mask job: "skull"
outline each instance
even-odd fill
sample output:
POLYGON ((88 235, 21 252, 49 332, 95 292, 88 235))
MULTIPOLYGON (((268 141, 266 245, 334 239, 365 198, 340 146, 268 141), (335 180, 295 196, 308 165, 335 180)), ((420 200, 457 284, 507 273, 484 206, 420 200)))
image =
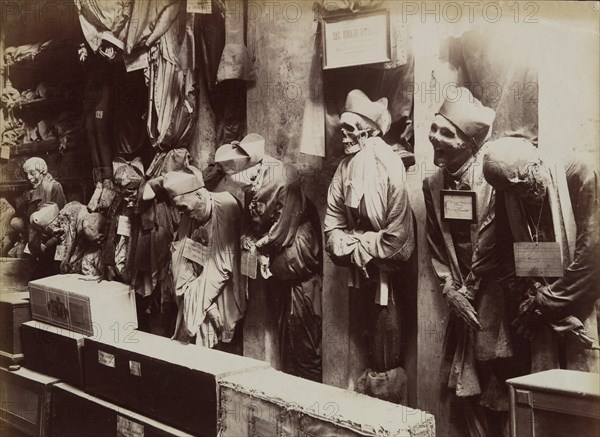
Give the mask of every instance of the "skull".
POLYGON ((363 146, 367 138, 376 135, 377 131, 377 127, 374 122, 358 114, 350 112, 344 112, 340 118, 341 126, 341 130, 344 137, 342 141, 346 154, 352 154, 358 152, 363 146))
POLYGON ((27 178, 33 187, 33 188, 37 188, 45 178, 46 174, 48 174, 48 170, 46 162, 42 158, 36 157, 32 157, 25 161, 23 165, 23 170, 25 173, 27 178))
POLYGON ((4 62, 6 66, 10 66, 14 63, 16 52, 17 51, 15 47, 9 47, 5 49, 4 54, 4 62))

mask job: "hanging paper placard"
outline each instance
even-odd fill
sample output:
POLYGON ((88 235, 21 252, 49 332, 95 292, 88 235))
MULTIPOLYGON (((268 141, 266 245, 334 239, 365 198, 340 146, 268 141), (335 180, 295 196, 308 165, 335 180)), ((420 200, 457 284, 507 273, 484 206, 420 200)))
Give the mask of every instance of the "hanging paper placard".
POLYGON ((63 261, 65 258, 67 250, 67 248, 64 244, 60 244, 56 247, 54 259, 56 261, 63 261))
POLYGON ((186 237, 182 253, 183 257, 202 266, 206 265, 207 257, 208 259, 207 247, 202 244, 195 241, 186 237))
POLYGON ((387 62, 391 61, 390 26, 390 18, 388 10, 371 11, 333 15, 322 20, 323 69, 328 69, 387 62))
POLYGON ((4 160, 9 160, 10 156, 10 147, 8 146, 1 146, 0 149, 0 158, 4 160))
POLYGON ((257 275, 258 258, 256 250, 248 251, 243 249, 241 257, 241 271, 242 275, 246 276, 252 279, 256 279, 257 275))
POLYGON ((129 55, 124 54, 123 58, 127 73, 128 72, 132 72, 137 70, 144 69, 149 67, 149 58, 148 53, 149 52, 145 51, 139 54, 129 55))
POLYGON ((555 242, 516 242, 513 244, 514 250, 516 277, 562 277, 564 273, 562 258, 559 243, 555 242))
POLYGON ((119 216, 117 230, 117 234, 122 236, 129 237, 130 237, 131 233, 131 223, 129 217, 125 216, 119 216))
POLYGON ((187 13, 210 14, 212 14, 212 0, 187 0, 187 13))

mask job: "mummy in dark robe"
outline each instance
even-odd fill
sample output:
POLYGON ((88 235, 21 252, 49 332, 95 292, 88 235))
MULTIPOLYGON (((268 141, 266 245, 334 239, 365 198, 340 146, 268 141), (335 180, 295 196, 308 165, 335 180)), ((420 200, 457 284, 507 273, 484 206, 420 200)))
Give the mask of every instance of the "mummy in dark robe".
POLYGON ((547 151, 539 150, 524 138, 506 138, 493 142, 484 158, 483 171, 486 179, 498 192, 498 209, 502 211, 507 230, 506 236, 507 246, 503 252, 509 254, 510 262, 514 261, 512 254, 513 242, 556 243, 560 252, 558 269, 563 274, 557 277, 538 275, 519 278, 525 286, 515 326, 531 340, 531 372, 560 368, 589 372, 599 372, 599 353, 591 348, 599 346, 595 304, 600 296, 598 216, 598 172, 589 164, 578 158, 558 159, 547 151))
POLYGON ((256 256, 260 262, 260 274, 266 279, 268 288, 279 292, 283 301, 280 328, 282 370, 315 381, 321 381, 321 314, 322 256, 318 215, 313 204, 305 195, 295 168, 264 154, 265 140, 258 134, 249 134, 242 141, 224 145, 217 152, 215 159, 229 176, 245 192, 245 199, 241 243, 244 255, 256 256))
POLYGON ((493 189, 485 180, 482 173, 483 156, 488 148, 486 142, 495 114, 493 110, 484 106, 465 88, 458 88, 458 98, 444 102, 435 116, 430 129, 429 138, 434 150, 434 164, 439 168, 436 173, 424 180, 423 189, 427 214, 427 236, 431 253, 432 266, 441 283, 441 291, 450 309, 450 316, 446 332, 442 366, 449 387, 460 402, 469 436, 502 435, 502 429, 492 429, 493 424, 500 428, 508 419, 508 389, 505 383, 506 379, 528 373, 528 352, 525 344, 516 337, 509 323, 516 317, 520 294, 510 281, 511 268, 503 263, 497 245, 506 231, 498 228, 495 213, 495 197, 493 189), (469 219, 446 221, 442 199, 442 190, 470 193, 475 196, 475 206, 469 219))

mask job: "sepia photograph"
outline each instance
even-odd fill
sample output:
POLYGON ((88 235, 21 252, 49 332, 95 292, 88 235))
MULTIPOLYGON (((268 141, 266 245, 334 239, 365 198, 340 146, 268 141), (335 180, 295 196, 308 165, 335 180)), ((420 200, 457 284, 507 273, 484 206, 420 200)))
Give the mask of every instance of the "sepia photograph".
POLYGON ((0 0, 0 437, 598 437, 600 433, 600 1, 209 0, 0 0))

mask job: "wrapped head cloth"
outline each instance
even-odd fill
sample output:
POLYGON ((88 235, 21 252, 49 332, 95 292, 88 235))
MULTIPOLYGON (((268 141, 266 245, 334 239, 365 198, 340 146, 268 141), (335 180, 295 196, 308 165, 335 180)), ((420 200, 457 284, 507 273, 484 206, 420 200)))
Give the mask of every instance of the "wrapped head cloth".
POLYGON ((485 142, 489 129, 493 122, 495 117, 495 111, 490 108, 486 107, 476 98, 472 94, 467 88, 459 87, 454 98, 446 97, 437 114, 441 115, 452 123, 479 147, 485 142))
POLYGON ((388 101, 385 97, 375 101, 371 101, 367 95, 362 91, 358 89, 354 89, 348 93, 343 112, 340 117, 340 122, 343 123, 353 124, 354 119, 353 114, 356 114, 367 120, 371 125, 375 126, 381 131, 381 135, 385 135, 389 131, 391 124, 391 115, 388 109, 388 101))
POLYGON ((30 224, 36 229, 42 230, 48 227, 58 216, 60 211, 56 203, 46 203, 41 206, 38 210, 31 215, 30 220, 30 224))
POLYGON ((235 141, 229 144, 225 144, 218 148, 215 155, 215 162, 218 163, 226 174, 235 174, 254 166, 263 160, 265 152, 265 140, 261 135, 254 133, 250 133, 239 142, 235 141))
POLYGON ((527 181, 531 166, 541 162, 539 151, 529 140, 519 137, 505 137, 488 143, 486 152, 483 163, 483 173, 488 183, 496 188, 504 189, 518 183, 527 181))
POLYGON ((198 169, 190 165, 190 166, 185 167, 180 171, 175 171, 167 173, 164 177, 163 182, 163 187, 166 193, 172 198, 191 193, 204 187, 204 183, 201 171, 198 169))

